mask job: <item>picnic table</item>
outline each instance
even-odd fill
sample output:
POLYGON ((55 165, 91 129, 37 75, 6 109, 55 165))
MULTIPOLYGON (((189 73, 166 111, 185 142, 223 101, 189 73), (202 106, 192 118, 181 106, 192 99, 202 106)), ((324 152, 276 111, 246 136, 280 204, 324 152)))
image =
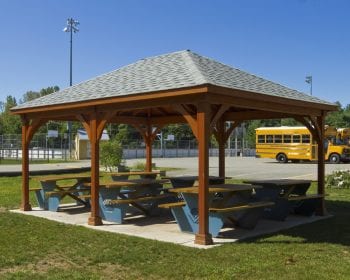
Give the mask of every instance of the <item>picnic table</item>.
POLYGON ((257 197, 274 201, 275 205, 273 207, 265 209, 264 217, 270 219, 284 221, 290 213, 291 213, 309 216, 313 215, 317 207, 320 202, 320 198, 324 198, 324 195, 316 194, 306 194, 311 184, 310 180, 277 179, 272 180, 248 180, 243 182, 255 185, 262 186, 262 188, 256 190, 257 197))
MULTIPOLYGON (((252 229, 254 228, 263 213, 263 208, 273 205, 273 202, 267 201, 259 201, 253 198, 253 190, 261 187, 251 185, 235 184, 224 184, 220 185, 210 185, 208 189, 209 193, 208 199, 209 207, 209 232, 214 236, 218 236, 221 229, 225 223, 229 222, 235 226, 252 229)), ((199 191, 197 186, 191 187, 169 189, 169 192, 179 193, 183 196, 184 201, 162 204, 159 207, 171 209, 173 215, 178 224, 181 231, 193 233, 198 233, 198 193, 199 191)))
POLYGON ((142 179, 121 180, 100 184, 99 191, 99 196, 100 214, 102 219, 120 224, 122 224, 127 213, 136 208, 146 215, 151 215, 153 209, 157 208, 158 204, 161 203, 166 202, 168 197, 173 195, 165 192, 162 185, 169 182, 169 180, 161 179, 160 180, 147 178, 140 178, 142 179))
POLYGON ((125 180, 129 179, 130 176, 140 176, 140 178, 148 178, 155 179, 157 176, 162 174, 163 172, 159 170, 156 170, 152 171, 138 171, 120 172, 115 172, 109 173, 112 178, 112 180, 116 181, 117 180, 125 180))
POLYGON ((90 192, 90 188, 84 187, 83 184, 91 181, 90 175, 77 175, 71 174, 69 175, 50 176, 38 177, 34 179, 40 182, 41 188, 33 188, 29 190, 35 192, 36 199, 40 208, 46 210, 53 211, 57 211, 59 207, 60 202, 64 197, 68 196, 76 200, 78 204, 82 204, 89 207, 90 192), (64 183, 69 180, 73 180, 73 183, 64 183))
MULTIPOLYGON (((194 186, 194 183, 198 180, 198 176, 194 176, 190 175, 192 176, 183 176, 167 177, 165 178, 169 179, 173 187, 173 188, 184 187, 189 187, 194 186)), ((224 184, 225 182, 225 177, 213 176, 209 176, 209 185, 213 185, 224 184)))

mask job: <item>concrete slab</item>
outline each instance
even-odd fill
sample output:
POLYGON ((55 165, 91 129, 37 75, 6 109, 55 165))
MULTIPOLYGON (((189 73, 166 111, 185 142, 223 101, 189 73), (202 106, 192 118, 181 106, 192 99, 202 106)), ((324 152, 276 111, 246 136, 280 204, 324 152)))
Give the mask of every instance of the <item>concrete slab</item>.
POLYGON ((206 246, 194 244, 194 235, 189 233, 182 233, 170 213, 161 216, 153 217, 146 217, 143 215, 130 215, 125 220, 125 224, 117 224, 105 221, 103 226, 90 226, 86 223, 90 214, 86 208, 78 207, 71 205, 64 205, 59 212, 44 211, 39 208, 33 208, 33 211, 28 211, 24 212, 19 210, 12 210, 11 212, 23 214, 47 219, 67 224, 83 226, 91 229, 129 235, 149 239, 172 243, 191 247, 207 249, 224 244, 272 233, 304 224, 310 223, 332 217, 330 216, 317 216, 307 217, 291 215, 283 222, 267 220, 261 220, 254 230, 246 230, 238 228, 224 228, 221 232, 219 237, 213 239, 215 245, 206 246))

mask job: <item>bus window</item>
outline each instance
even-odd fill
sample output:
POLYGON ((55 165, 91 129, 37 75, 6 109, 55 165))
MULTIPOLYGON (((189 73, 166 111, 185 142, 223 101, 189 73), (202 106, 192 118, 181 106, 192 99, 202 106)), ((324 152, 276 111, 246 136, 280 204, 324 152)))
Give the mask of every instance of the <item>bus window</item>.
POLYGON ((284 135, 283 138, 283 142, 286 143, 291 143, 291 140, 292 136, 290 135, 284 135))
POLYGON ((265 135, 258 135, 258 143, 265 143, 265 135))
POLYGON ((306 134, 307 135, 302 135, 302 143, 310 143, 310 135, 306 134))
POLYGON ((266 143, 273 143, 273 135, 266 135, 266 143))
POLYGON ((295 143, 300 143, 300 135, 293 135, 292 142, 295 143))
POLYGON ((282 143, 282 135, 275 135, 274 138, 274 143, 282 143))

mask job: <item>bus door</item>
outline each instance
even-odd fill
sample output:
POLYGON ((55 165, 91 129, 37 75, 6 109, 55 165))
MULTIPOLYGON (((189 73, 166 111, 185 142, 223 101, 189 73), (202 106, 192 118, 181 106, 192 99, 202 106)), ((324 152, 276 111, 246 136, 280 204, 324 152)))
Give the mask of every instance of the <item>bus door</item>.
POLYGON ((317 146, 316 144, 312 144, 311 147, 311 160, 318 160, 318 151, 317 146))

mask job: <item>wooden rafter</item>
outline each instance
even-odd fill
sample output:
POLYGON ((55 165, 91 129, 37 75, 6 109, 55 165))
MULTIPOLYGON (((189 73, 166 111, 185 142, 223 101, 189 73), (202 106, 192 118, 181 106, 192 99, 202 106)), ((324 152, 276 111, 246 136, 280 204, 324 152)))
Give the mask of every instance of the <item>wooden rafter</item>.
POLYGON ((178 112, 182 114, 182 115, 186 120, 190 126, 195 137, 198 139, 198 132, 197 119, 193 117, 193 116, 184 105, 180 104, 175 104, 174 107, 178 112))
POLYGON ((318 141, 320 138, 320 131, 318 127, 317 122, 315 122, 311 116, 295 116, 294 119, 305 125, 308 129, 312 135, 315 140, 318 141))
POLYGON ((87 133, 89 139, 91 139, 91 132, 89 122, 90 121, 86 118, 87 117, 81 114, 77 114, 76 117, 82 124, 84 127, 87 133))
POLYGON ((224 113, 228 110, 230 106, 225 104, 221 104, 215 113, 214 112, 211 120, 211 122, 210 127, 213 128, 215 127, 217 123, 224 113))

